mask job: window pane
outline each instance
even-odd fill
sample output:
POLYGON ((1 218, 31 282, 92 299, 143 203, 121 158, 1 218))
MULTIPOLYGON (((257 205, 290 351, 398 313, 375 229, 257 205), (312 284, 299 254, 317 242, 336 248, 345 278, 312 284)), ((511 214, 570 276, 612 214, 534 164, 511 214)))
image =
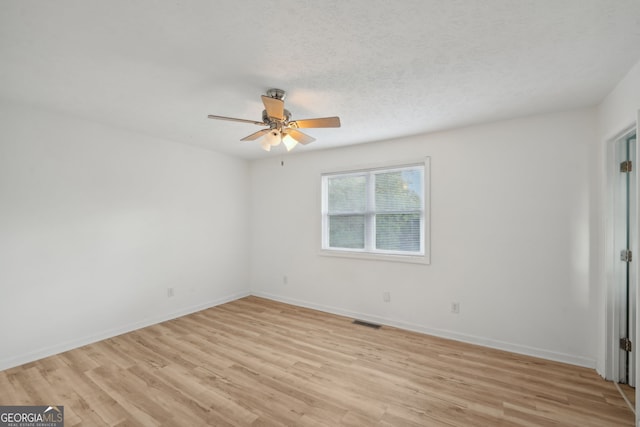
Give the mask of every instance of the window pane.
POLYGON ((357 176, 350 176, 330 177, 328 180, 328 213, 347 213, 364 212, 366 208, 366 176, 361 175, 357 176))
POLYGON ((383 250, 415 252, 420 252, 421 230, 420 214, 380 214, 376 215, 376 249, 383 250))
POLYGON ((350 215, 348 216, 329 216, 329 246, 335 248, 340 248, 363 249, 365 244, 365 219, 364 215, 350 215))
POLYGON ((412 169, 397 171, 378 173, 375 174, 375 203, 377 212, 391 212, 412 211, 421 210, 422 206, 423 182, 423 176, 422 169, 412 169))

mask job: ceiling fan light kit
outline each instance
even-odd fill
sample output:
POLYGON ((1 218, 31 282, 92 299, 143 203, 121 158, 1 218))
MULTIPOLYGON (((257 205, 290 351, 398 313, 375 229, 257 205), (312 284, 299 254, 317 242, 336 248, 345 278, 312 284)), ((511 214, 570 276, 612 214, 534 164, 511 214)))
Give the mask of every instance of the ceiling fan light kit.
POLYGON ((241 139, 241 141, 251 141, 262 138, 259 142, 262 148, 266 151, 270 151, 272 147, 283 143, 287 151, 291 150, 299 143, 305 145, 314 141, 314 138, 298 130, 301 128, 336 128, 341 126, 340 120, 338 116, 331 117, 307 119, 291 121, 291 113, 284 108, 284 99, 287 93, 283 90, 274 88, 267 91, 266 95, 262 95, 262 101, 265 107, 262 113, 262 122, 215 115, 207 115, 211 119, 233 121, 258 125, 267 127, 251 134, 241 139))

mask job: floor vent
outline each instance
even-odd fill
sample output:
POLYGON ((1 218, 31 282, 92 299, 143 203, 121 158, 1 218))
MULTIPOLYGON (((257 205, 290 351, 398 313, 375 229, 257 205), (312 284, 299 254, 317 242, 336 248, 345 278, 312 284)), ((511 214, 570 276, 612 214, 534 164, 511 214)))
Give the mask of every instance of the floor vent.
POLYGON ((374 329, 378 329, 382 326, 381 325, 367 322, 366 321, 358 320, 354 320, 353 323, 359 325, 369 327, 374 329))

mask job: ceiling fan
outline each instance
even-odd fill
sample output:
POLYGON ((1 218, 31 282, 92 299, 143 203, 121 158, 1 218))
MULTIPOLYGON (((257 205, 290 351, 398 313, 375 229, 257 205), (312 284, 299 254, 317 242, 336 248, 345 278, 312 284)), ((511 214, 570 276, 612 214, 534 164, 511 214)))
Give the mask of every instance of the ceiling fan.
POLYGON ((299 143, 305 145, 314 141, 314 138, 298 130, 302 128, 335 128, 340 127, 340 119, 336 116, 332 117, 295 120, 291 120, 291 113, 284 108, 284 99, 286 95, 286 91, 279 89, 269 89, 266 95, 262 95, 262 101, 265 107, 262 113, 262 121, 257 121, 214 115, 208 115, 208 118, 213 119, 233 121, 253 124, 267 127, 249 135, 241 139, 241 141, 252 141, 264 136, 260 143, 262 147, 265 151, 270 151, 271 147, 279 145, 282 141, 288 152, 292 149, 299 143))

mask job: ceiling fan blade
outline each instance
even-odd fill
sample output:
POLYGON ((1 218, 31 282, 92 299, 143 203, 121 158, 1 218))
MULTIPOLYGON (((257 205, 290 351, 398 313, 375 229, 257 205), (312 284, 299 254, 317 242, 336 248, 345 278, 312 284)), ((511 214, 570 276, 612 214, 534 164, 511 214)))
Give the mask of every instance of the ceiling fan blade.
POLYGON ((314 141, 316 139, 303 133, 293 128, 291 128, 287 130, 286 134, 287 134, 294 139, 299 143, 305 145, 314 141))
POLYGON ((293 127, 302 128, 336 128, 341 126, 339 117, 335 116, 336 117, 332 117, 309 119, 297 120, 290 123, 293 127))
POLYGON ((240 122, 245 123, 249 123, 263 126, 266 124, 263 122, 259 122, 251 120, 241 119, 222 116, 212 115, 208 115, 208 118, 213 119, 223 120, 240 122))
POLYGON ((270 130, 268 127, 267 129, 263 129, 256 132, 248 136, 241 139, 241 141, 252 141, 257 139, 269 132, 270 130))
POLYGON ((275 119, 280 120, 284 120, 284 101, 280 99, 273 98, 268 96, 262 95, 262 100, 266 110, 268 116, 275 119))

